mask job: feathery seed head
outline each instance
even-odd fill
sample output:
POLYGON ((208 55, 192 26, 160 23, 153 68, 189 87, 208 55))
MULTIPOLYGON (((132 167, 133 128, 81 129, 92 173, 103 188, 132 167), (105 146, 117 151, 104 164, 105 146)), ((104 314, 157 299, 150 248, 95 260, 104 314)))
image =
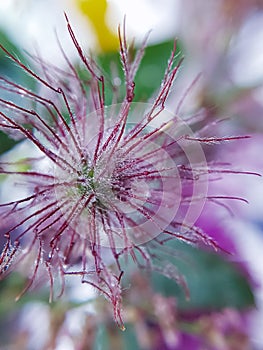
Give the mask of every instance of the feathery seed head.
MULTIPOLYGON (((134 78, 144 52, 145 42, 132 61, 124 32, 119 29, 121 62, 124 70, 126 93, 121 103, 115 103, 119 96, 113 81, 113 104, 107 107, 105 100, 105 78, 94 60, 85 56, 66 17, 69 34, 89 78, 81 78, 79 73, 67 57, 60 44, 61 52, 68 66, 64 70, 35 57, 35 62, 39 65, 40 73, 36 73, 1 46, 4 52, 40 85, 38 93, 5 78, 0 78, 1 90, 11 98, 0 98, 0 128, 11 135, 25 138, 39 153, 33 158, 30 151, 22 161, 6 161, 3 156, 0 166, 0 173, 11 178, 19 177, 19 182, 27 191, 24 196, 0 204, 1 216, 8 216, 12 223, 7 229, 2 227, 1 232, 5 240, 0 259, 1 274, 5 275, 10 269, 29 257, 33 265, 22 295, 45 270, 50 281, 51 289, 50 299, 53 297, 54 276, 59 275, 62 281, 61 294, 65 287, 65 276, 80 275, 82 283, 89 283, 113 303, 115 319, 122 328, 121 309, 121 280, 125 267, 122 257, 130 257, 141 267, 154 269, 186 286, 184 280, 173 265, 164 261, 155 265, 153 257, 157 257, 165 242, 175 238, 192 244, 203 243, 217 247, 216 243, 202 231, 194 226, 206 199, 209 174, 213 172, 207 163, 201 144, 210 144, 224 139, 202 137, 202 129, 195 132, 176 115, 165 110, 165 104, 179 67, 174 65, 175 47, 172 52, 160 89, 151 103, 134 103, 134 78)), ((221 169, 214 169, 215 174, 221 173, 221 169)))

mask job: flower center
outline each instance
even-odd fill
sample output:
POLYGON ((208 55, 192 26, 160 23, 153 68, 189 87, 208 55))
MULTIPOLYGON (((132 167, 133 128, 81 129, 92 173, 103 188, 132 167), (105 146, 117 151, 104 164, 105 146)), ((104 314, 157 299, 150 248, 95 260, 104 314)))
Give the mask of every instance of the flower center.
POLYGON ((89 169, 85 166, 82 173, 80 173, 80 177, 79 182, 77 185, 77 189, 80 195, 82 195, 95 191, 96 186, 96 182, 94 180, 94 170, 93 168, 89 169))

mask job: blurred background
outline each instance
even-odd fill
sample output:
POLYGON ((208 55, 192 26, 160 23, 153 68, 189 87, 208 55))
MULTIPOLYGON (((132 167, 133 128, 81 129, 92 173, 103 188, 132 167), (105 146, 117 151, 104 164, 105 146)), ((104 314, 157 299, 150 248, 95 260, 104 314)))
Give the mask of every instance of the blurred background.
MULTIPOLYGON (((0 349, 65 350, 84 349, 199 350, 263 350, 263 259, 263 179, 257 176, 235 176, 211 185, 211 193, 219 193, 246 198, 250 204, 228 202, 231 213, 220 206, 206 205, 198 221, 198 225, 208 232, 224 247, 233 253, 231 257, 199 250, 179 244, 175 248, 184 257, 177 262, 178 268, 186 277, 191 296, 190 301, 185 300, 183 293, 174 282, 154 274, 151 279, 130 267, 129 277, 124 295, 124 319, 127 329, 122 333, 116 326, 106 302, 90 288, 71 281, 66 295, 53 304, 48 304, 48 291, 44 289, 31 292, 15 304, 14 300, 23 283, 23 276, 11 275, 8 279, 0 281, 0 349)), ((174 112, 185 93, 200 72, 201 77, 188 93, 179 114, 185 119, 194 110, 204 109, 211 119, 210 132, 226 136, 251 135, 251 139, 227 144, 222 147, 216 147, 213 156, 216 161, 231 163, 236 170, 263 172, 263 1, 259 0, 161 0, 0 0, 0 43, 18 56, 29 62, 27 53, 40 55, 43 59, 62 67, 65 63, 58 46, 57 35, 72 63, 77 65, 78 57, 68 35, 64 13, 66 12, 82 47, 87 54, 91 53, 106 70, 112 60, 118 60, 118 45, 117 28, 126 15, 127 38, 131 42, 133 37, 138 48, 146 35, 150 31, 147 49, 136 82, 139 98, 146 100, 151 97, 160 84, 175 38, 177 39, 178 53, 184 56, 184 61, 168 101, 167 108, 174 112), (216 123, 218 119, 226 122, 216 123)), ((0 74, 23 84, 31 85, 27 77, 0 51, 0 74)), ((4 158, 7 151, 14 150, 18 141, 10 138, 0 132, 0 152, 4 158)))

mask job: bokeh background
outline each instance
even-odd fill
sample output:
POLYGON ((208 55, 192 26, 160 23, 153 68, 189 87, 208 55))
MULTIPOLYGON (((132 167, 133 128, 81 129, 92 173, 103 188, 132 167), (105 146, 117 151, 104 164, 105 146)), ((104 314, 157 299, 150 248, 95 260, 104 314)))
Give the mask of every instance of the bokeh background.
MULTIPOLYGON (((15 304, 14 299, 22 285, 24 276, 18 274, 0 282, 0 349, 84 349, 109 349, 174 350, 179 349, 236 350, 263 349, 263 215, 263 180, 257 176, 236 176, 212 185, 211 192, 219 191, 223 195, 234 195, 248 199, 249 204, 228 202, 228 209, 207 205, 198 221, 199 225, 214 237, 227 249, 233 252, 232 257, 199 250, 181 245, 175 247, 182 257, 176 256, 178 268, 186 277, 191 296, 190 301, 186 301, 182 290, 173 282, 157 275, 148 278, 129 266, 131 282, 127 282, 127 288, 124 296, 126 331, 122 333, 115 325, 106 302, 98 296, 92 288, 72 282, 65 296, 52 305, 48 304, 48 291, 42 288, 32 291, 15 304)), ((174 111, 187 89, 201 72, 201 77, 188 93, 180 112, 181 118, 185 117, 194 110, 205 109, 211 120, 211 131, 213 135, 213 121, 219 135, 252 135, 249 140, 230 143, 221 148, 217 147, 212 156, 219 161, 228 161, 237 169, 263 173, 263 0, 221 0, 215 1, 195 0, 110 0, 0 0, 0 43, 20 57, 29 62, 28 54, 38 54, 44 59, 61 66, 65 64, 59 51, 55 32, 72 63, 77 64, 78 57, 69 38, 63 12, 65 11, 85 52, 90 53, 107 69, 111 61, 118 59, 117 25, 126 18, 127 38, 135 38, 135 45, 139 46, 147 32, 151 31, 145 56, 136 81, 141 99, 149 98, 161 82, 161 78, 176 37, 179 51, 184 57, 184 61, 168 102, 167 108, 174 111)), ((32 82, 0 52, 0 74, 29 86, 32 82)), ((13 140, 0 133, 0 151, 3 157, 10 157, 10 152, 17 153, 17 140, 13 140)), ((3 181, 0 177, 1 197, 6 197, 3 181)))

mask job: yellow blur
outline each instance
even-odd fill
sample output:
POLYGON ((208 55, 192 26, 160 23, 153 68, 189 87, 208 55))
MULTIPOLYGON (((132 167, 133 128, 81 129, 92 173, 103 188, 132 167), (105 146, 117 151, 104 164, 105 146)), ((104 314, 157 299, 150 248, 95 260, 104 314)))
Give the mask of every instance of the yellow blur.
POLYGON ((107 0, 76 0, 77 5, 83 14, 87 17, 89 21, 92 25, 94 30, 97 37, 98 45, 102 51, 115 51, 119 48, 119 44, 118 37, 111 31, 106 22, 106 16, 108 4, 107 5, 107 0))

